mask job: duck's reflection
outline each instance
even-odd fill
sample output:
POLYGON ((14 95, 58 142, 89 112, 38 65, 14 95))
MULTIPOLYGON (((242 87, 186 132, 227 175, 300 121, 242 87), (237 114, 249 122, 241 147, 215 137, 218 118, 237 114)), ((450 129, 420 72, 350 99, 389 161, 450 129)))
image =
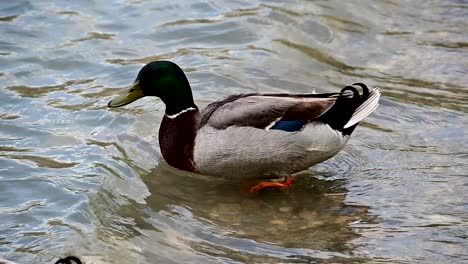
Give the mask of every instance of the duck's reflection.
POLYGON ((349 249, 348 242, 358 236, 349 225, 352 222, 367 219, 367 207, 345 204, 346 189, 343 181, 321 180, 311 176, 311 172, 297 176, 297 184, 290 190, 265 192, 256 196, 250 196, 243 192, 242 186, 235 182, 216 180, 207 177, 186 173, 173 169, 165 164, 161 164, 143 179, 151 194, 146 200, 149 207, 156 212, 166 211, 173 213, 175 217, 189 212, 191 218, 211 225, 214 229, 219 228, 220 232, 232 237, 242 238, 279 245, 286 247, 305 248, 317 250, 328 250, 343 252, 349 249))
POLYGON ((367 207, 350 205, 345 202, 347 190, 343 180, 322 180, 314 177, 312 172, 305 173, 297 177, 296 185, 288 191, 272 191, 253 196, 243 192, 243 186, 237 182, 217 179, 176 170, 163 163, 148 174, 141 177, 148 190, 141 190, 151 194, 145 198, 146 204, 136 202, 130 197, 118 196, 119 191, 111 186, 105 188, 93 205, 102 223, 100 240, 106 242, 120 240, 130 248, 138 248, 139 255, 131 258, 155 259, 177 263, 183 261, 202 262, 220 258, 245 262, 264 262, 273 263, 288 260, 320 260, 333 258, 336 263, 342 256, 349 262, 353 249, 352 240, 359 236, 350 225, 353 221, 368 221, 367 207))

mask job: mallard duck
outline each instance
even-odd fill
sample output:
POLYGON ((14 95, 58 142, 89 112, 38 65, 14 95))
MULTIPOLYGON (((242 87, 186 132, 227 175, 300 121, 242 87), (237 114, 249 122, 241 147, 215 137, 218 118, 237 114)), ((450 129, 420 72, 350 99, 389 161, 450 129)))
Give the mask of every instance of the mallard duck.
MULTIPOLYGON (((69 257, 61 258, 54 263, 55 264, 83 264, 80 259, 74 256, 67 256, 69 257)), ((17 264, 14 262, 3 259, 0 259, 0 264, 17 264)))
POLYGON ((55 264, 82 264, 81 260, 77 257, 73 256, 67 256, 69 257, 62 258, 56 261, 55 264))
POLYGON ((168 61, 157 61, 146 64, 139 72, 133 84, 120 95, 108 103, 108 107, 120 107, 146 96, 157 96, 166 104, 165 114, 159 129, 159 142, 163 158, 170 165, 178 169, 208 175, 244 179, 271 180, 256 184, 250 190, 255 193, 267 188, 287 188, 295 182, 292 175, 334 156, 344 147, 358 123, 370 114, 377 108, 380 95, 379 89, 369 90, 366 85, 359 83, 344 87, 339 93, 303 94, 269 93, 270 94, 250 93, 233 95, 210 104, 200 111, 194 102, 190 84, 182 69, 175 63, 168 61), (356 87, 363 89, 361 95, 356 87))

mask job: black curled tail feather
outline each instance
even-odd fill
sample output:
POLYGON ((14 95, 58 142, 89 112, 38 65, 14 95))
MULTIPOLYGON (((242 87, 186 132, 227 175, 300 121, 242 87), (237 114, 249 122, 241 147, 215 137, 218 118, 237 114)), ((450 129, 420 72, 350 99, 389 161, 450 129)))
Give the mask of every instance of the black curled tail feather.
POLYGON ((369 89, 365 84, 361 83, 355 83, 352 85, 359 86, 362 88, 363 92, 361 96, 362 99, 367 99, 365 98, 369 97, 370 93, 369 89))
POLYGON ((320 117, 319 120, 327 124, 335 130, 341 131, 343 135, 350 135, 353 131, 355 129, 356 125, 351 126, 347 128, 344 127, 352 117, 356 109, 369 97, 370 93, 369 89, 365 84, 361 83, 355 83, 352 85, 362 87, 362 94, 360 94, 357 88, 352 86, 347 86, 342 89, 338 98, 332 108, 320 117), (350 95, 347 91, 351 91, 353 95, 350 95))

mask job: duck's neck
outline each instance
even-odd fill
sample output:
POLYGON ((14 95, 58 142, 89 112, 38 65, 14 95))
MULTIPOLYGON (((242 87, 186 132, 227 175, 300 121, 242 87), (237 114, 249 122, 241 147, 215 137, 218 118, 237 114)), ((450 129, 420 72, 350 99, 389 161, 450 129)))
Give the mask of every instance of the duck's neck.
POLYGON ((168 164, 174 167, 182 170, 195 172, 196 168, 193 159, 195 140, 197 129, 197 125, 199 112, 196 106, 193 106, 179 111, 179 112, 171 114, 168 113, 167 109, 161 124, 159 132, 159 141, 161 150, 163 157, 168 164))

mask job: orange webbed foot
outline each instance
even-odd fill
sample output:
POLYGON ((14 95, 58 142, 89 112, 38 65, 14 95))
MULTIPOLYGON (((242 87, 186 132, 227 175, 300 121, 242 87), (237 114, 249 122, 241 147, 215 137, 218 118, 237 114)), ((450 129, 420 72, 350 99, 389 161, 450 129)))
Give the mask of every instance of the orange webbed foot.
POLYGON ((295 181, 293 177, 288 177, 282 182, 262 182, 250 188, 250 193, 255 194, 263 191, 267 189, 284 189, 288 188, 293 185, 295 181))

